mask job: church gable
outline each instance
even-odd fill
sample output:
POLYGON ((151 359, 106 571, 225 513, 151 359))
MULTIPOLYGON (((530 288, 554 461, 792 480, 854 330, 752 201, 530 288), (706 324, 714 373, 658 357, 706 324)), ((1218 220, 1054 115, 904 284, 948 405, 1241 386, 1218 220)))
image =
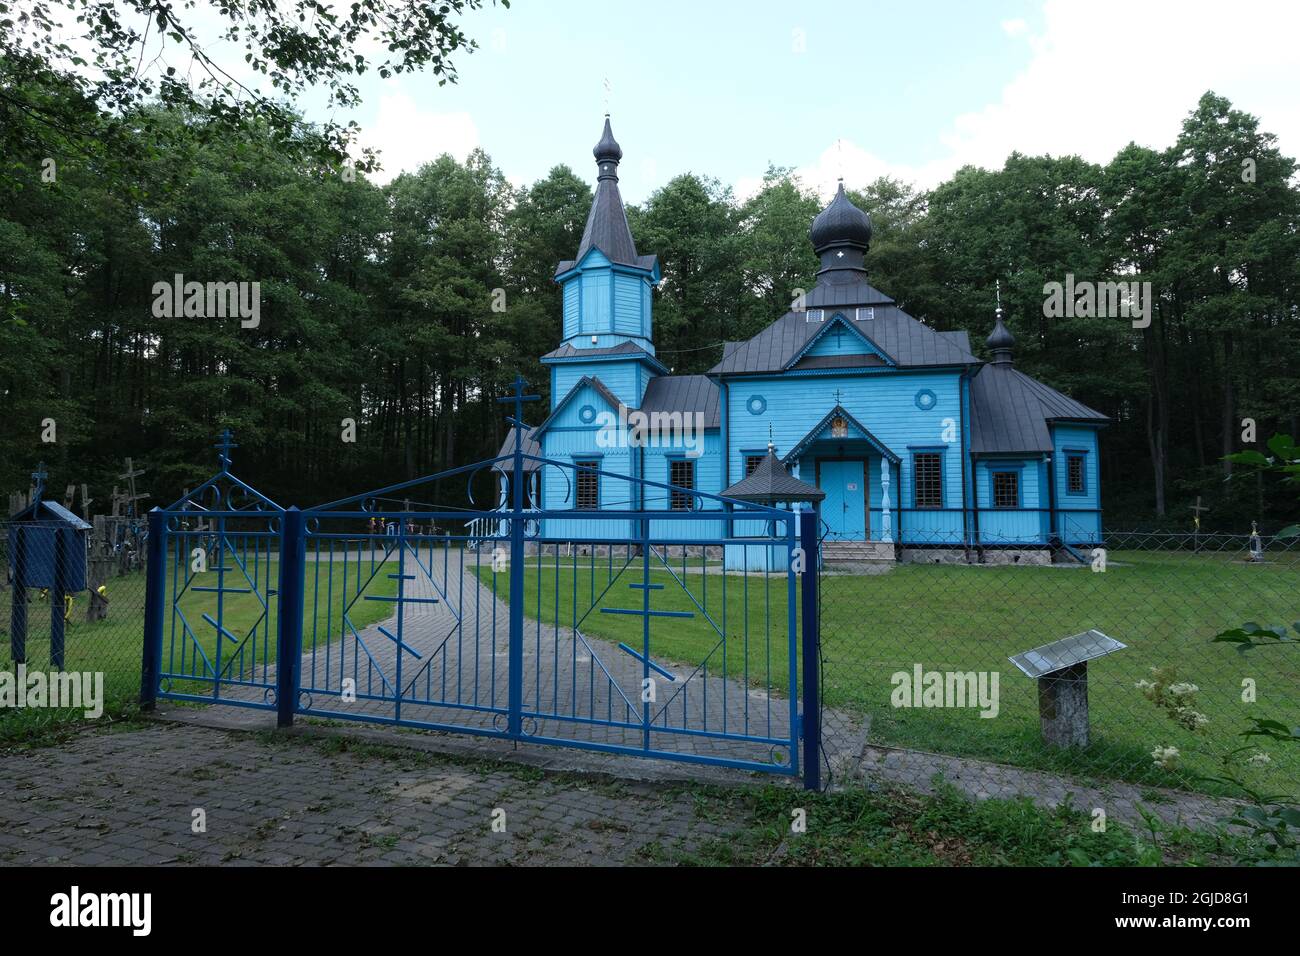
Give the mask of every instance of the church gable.
POLYGON ((893 360, 840 312, 836 312, 832 317, 818 323, 820 327, 786 365, 786 370, 800 370, 812 368, 875 367, 896 365, 893 360))
POLYGON ((611 413, 617 417, 621 403, 618 397, 609 390, 599 378, 584 375, 559 402, 546 420, 533 431, 531 437, 538 441, 544 433, 555 428, 580 429, 600 427, 602 413, 611 413))
POLYGON ((837 405, 799 441, 790 450, 785 457, 785 462, 792 462, 800 457, 807 448, 820 441, 832 441, 837 442, 860 441, 866 442, 880 455, 895 463, 899 462, 899 457, 841 405, 837 405))

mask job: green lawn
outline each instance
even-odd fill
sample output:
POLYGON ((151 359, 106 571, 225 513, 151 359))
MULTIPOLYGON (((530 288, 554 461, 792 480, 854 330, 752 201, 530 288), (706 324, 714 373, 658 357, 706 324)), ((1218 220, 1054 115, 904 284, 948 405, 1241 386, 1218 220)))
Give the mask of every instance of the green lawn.
MULTIPOLYGON (((144 625, 145 579, 143 571, 108 580, 109 613, 106 619, 92 623, 85 620, 87 594, 76 595, 72 613, 65 625, 65 670, 104 672, 107 712, 120 713, 139 697, 144 625)), ((321 566, 319 590, 315 583, 317 568, 309 561, 304 612, 304 647, 310 648, 314 633, 317 648, 344 635, 341 612, 348 594, 350 620, 359 629, 393 615, 393 606, 387 602, 367 601, 358 596, 358 581, 352 573, 345 593, 340 567, 331 586, 326 566, 321 566)), ((270 595, 266 608, 253 593, 223 595, 220 622, 245 645, 244 657, 230 666, 229 656, 238 643, 225 639, 221 669, 226 676, 238 676, 241 662, 247 677, 254 659, 275 662, 275 647, 266 648, 266 617, 275 622, 279 598, 270 595)), ((217 594, 194 589, 217 586, 218 572, 198 573, 176 605, 191 627, 210 663, 216 665, 217 631, 203 616, 218 619, 217 594)), ((195 661, 192 641, 185 637, 179 616, 169 606, 164 609, 163 668, 174 672, 202 667, 202 657, 195 661)), ((28 666, 46 669, 49 659, 50 608, 33 590, 29 605, 28 666)), ((0 738, 21 738, 46 722, 77 718, 77 713, 49 711, 0 711, 0 738)), ((397 582, 381 571, 371 580, 367 561, 360 596, 394 596, 397 582)), ((5 609, 0 615, 0 670, 14 670, 7 628, 10 592, 4 592, 5 609)), ((278 588, 278 561, 263 561, 259 568, 249 567, 262 593, 278 588)), ((211 686, 192 681, 174 685, 178 692, 209 694, 211 686)), ((227 588, 248 588, 242 575, 228 575, 227 588)))
MULTIPOLYGON (((1106 573, 1067 568, 905 565, 876 576, 825 575, 821 584, 825 706, 871 715, 873 742, 988 759, 1023 766, 1214 791, 1217 787, 1196 777, 1218 772, 1217 753, 1249 743, 1238 736, 1250 716, 1269 716, 1300 724, 1300 655, 1291 649, 1256 650, 1244 658, 1229 646, 1209 643, 1215 632, 1249 621, 1291 621, 1300 616, 1300 567, 1291 562, 1251 566, 1216 556, 1112 552, 1106 573), (1084 751, 1050 750, 1040 740, 1036 685, 1006 660, 1012 654, 1094 627, 1129 647, 1090 666, 1091 745, 1084 751), (1000 685, 998 717, 981 719, 975 710, 893 708, 890 676, 920 663, 927 671, 997 671, 1000 685), (1133 686, 1154 667, 1171 665, 1199 688, 1198 709, 1211 718, 1204 734, 1193 735, 1170 722, 1133 686), (1175 772, 1155 769, 1150 753, 1157 745, 1178 747, 1183 755, 1175 772), (1242 681, 1255 680, 1257 703, 1242 702, 1242 681)), ((785 577, 703 574, 696 560, 687 574, 652 571, 652 608, 695 612, 694 618, 658 618, 651 627, 651 657, 663 661, 695 665, 707 658, 709 670, 785 691, 785 577), (728 635, 725 661, 718 636, 696 607, 697 602, 728 635)), ((639 608, 642 592, 626 586, 641 578, 639 560, 612 584, 608 563, 591 566, 580 561, 527 569, 524 613, 565 627, 580 619, 583 633, 641 648, 642 618, 601 613, 600 607, 639 608)), ((1249 779, 1270 789, 1295 790, 1300 771, 1294 755, 1275 751, 1272 766, 1251 769, 1249 779)), ((485 567, 477 572, 488 583, 493 573, 485 567)), ((497 593, 507 595, 504 574, 497 593)))

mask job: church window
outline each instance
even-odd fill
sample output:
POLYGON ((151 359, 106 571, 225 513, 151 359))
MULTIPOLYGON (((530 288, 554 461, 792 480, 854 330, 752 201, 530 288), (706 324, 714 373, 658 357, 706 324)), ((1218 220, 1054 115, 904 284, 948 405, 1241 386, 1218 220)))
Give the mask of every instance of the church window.
POLYGON ((756 470, 763 460, 765 456, 761 455, 747 455, 745 458, 745 468, 744 477, 749 477, 756 470))
POLYGON ((942 489, 941 454, 934 452, 925 452, 914 455, 914 496, 916 508, 942 508, 942 489))
POLYGON ((579 469, 593 469, 576 471, 576 494, 577 508, 583 510, 599 510, 600 498, 600 476, 594 471, 600 467, 600 462, 592 460, 574 462, 579 469))
POLYGON ((822 322, 824 318, 824 310, 817 309, 807 311, 807 322, 822 322))
POLYGON ((695 462, 691 459, 675 459, 670 461, 669 483, 674 486, 671 495, 671 509, 675 511, 688 511, 693 510, 694 496, 678 489, 685 489, 694 490, 695 470, 695 462))
POLYGON ((993 488, 994 506, 998 508, 1019 508, 1019 473, 1013 471, 993 472, 993 488))
POLYGON ((1084 455, 1072 454, 1067 456, 1067 471, 1068 493, 1081 494, 1086 492, 1084 467, 1085 463, 1084 455))
POLYGON ((874 307, 860 307, 856 309, 856 321, 874 320, 874 307))

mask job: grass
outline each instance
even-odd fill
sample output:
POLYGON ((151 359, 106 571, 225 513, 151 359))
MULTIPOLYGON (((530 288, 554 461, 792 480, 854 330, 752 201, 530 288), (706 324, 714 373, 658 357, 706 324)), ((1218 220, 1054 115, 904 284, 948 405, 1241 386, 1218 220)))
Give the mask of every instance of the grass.
MULTIPOLYGON (((1294 620, 1300 610, 1300 567, 1288 562, 1254 566, 1216 556, 1116 551, 1105 573, 1063 568, 901 564, 882 575, 826 575, 821 582, 824 705, 870 715, 873 742, 1051 770, 1219 793, 1223 788, 1203 778, 1221 770, 1216 755, 1247 743, 1239 735, 1250 716, 1266 716, 1300 725, 1300 656, 1286 648, 1253 651, 1248 658, 1210 641, 1216 632, 1250 621, 1294 620), (1036 685, 1007 661, 1010 655, 1094 627, 1129 646, 1089 667, 1092 742, 1086 749, 1054 750, 1041 743, 1036 685), (976 710, 906 709, 891 707, 892 674, 911 671, 916 663, 927 670, 999 672, 998 716, 980 719, 976 710), (1200 688, 1196 707, 1211 718, 1205 732, 1193 735, 1165 718, 1134 686, 1155 668, 1169 666, 1200 688), (1158 769, 1149 754, 1157 746, 1177 746, 1183 755, 1175 771, 1158 769), (1242 702, 1242 682, 1249 677, 1259 690, 1256 704, 1242 702)), ((651 657, 663 662, 698 665, 787 694, 787 590, 784 576, 704 574, 695 562, 674 575, 661 567, 651 573, 654 609, 695 612, 693 618, 658 618, 651 626, 651 657), (727 634, 726 649, 700 608, 727 634)), ((584 634, 642 647, 642 618, 602 613, 601 608, 639 608, 642 592, 627 587, 641 577, 639 560, 619 577, 620 564, 579 562, 528 568, 525 589, 525 615, 565 627, 578 620, 584 634)), ((1275 753, 1272 766, 1250 769, 1247 779, 1265 789, 1294 792, 1299 775, 1293 754, 1275 753)), ((476 572, 489 585, 493 574, 485 566, 476 572)), ((507 594, 502 574, 497 594, 507 594)))
POLYGON ((665 861, 688 865, 755 866, 1146 866, 1203 865, 1254 856, 1254 849, 1246 839, 1161 825, 1155 832, 1139 833, 1121 824, 1110 823, 1103 832, 1093 832, 1088 814, 1065 804, 1054 809, 1040 808, 1027 798, 973 801, 949 786, 940 786, 932 796, 900 789, 868 790, 858 788, 826 794, 793 794, 779 786, 740 792, 700 791, 696 796, 698 814, 717 814, 719 801, 738 811, 745 824, 736 831, 689 851, 664 854, 665 861), (791 833, 792 805, 806 811, 806 833, 791 833))
MULTIPOLYGON (((65 626, 65 670, 104 672, 105 713, 110 717, 130 716, 139 697, 144 625, 145 575, 140 572, 108 580, 109 612, 105 619, 91 623, 85 620, 86 594, 78 595, 65 626)), ((216 666, 218 637, 216 629, 204 620, 204 614, 218 620, 218 594, 196 588, 218 586, 219 571, 199 572, 176 603, 178 615, 164 609, 163 670, 175 673, 201 673, 204 657, 195 655, 193 641, 185 637, 180 615, 187 620, 209 662, 216 666)), ((253 662, 275 664, 275 646, 267 647, 267 619, 276 620, 279 599, 273 593, 263 602, 251 593, 227 593, 221 597, 220 622, 244 644, 243 656, 228 667, 230 652, 239 645, 228 638, 224 641, 221 669, 227 677, 251 674, 253 662)), ((309 563, 304 618, 304 644, 309 647, 314 633, 317 648, 344 635, 340 612, 343 604, 341 581, 336 580, 331 591, 328 581, 322 578, 319 601, 313 601, 314 567, 309 563)), ((40 738, 59 733, 59 725, 82 718, 83 710, 23 709, 0 711, 0 742, 40 738)), ((394 596, 397 582, 382 572, 363 584, 348 615, 358 630, 392 615, 393 607, 388 602, 363 600, 365 595, 394 596)), ((29 668, 47 669, 50 650, 50 608, 32 591, 26 653, 29 668)), ((278 588, 279 561, 262 561, 248 570, 263 595, 278 588)), ((0 671, 15 671, 8 636, 8 604, 0 619, 0 671)), ((178 681, 172 689, 186 693, 209 694, 212 686, 199 681, 178 681)), ((225 583, 228 588, 248 588, 242 575, 225 583)), ((353 579, 347 593, 357 595, 359 586, 353 579)))

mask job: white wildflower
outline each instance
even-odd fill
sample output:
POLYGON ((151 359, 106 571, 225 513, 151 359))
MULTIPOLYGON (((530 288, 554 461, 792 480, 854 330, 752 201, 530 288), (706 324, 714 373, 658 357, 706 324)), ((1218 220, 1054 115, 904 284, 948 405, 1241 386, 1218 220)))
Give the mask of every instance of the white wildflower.
POLYGON ((1168 746, 1155 748, 1151 753, 1154 763, 1158 768, 1167 770, 1172 769, 1174 764, 1179 756, 1179 751, 1176 747, 1168 746))

